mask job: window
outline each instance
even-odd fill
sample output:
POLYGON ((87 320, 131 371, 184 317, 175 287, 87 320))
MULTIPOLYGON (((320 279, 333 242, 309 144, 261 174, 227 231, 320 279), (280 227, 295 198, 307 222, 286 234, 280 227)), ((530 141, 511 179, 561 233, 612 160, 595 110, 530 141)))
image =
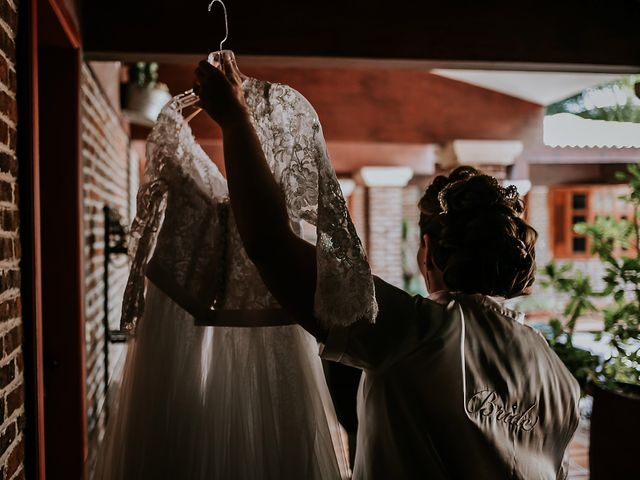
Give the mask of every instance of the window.
MULTIPOLYGON (((621 219, 632 218, 633 214, 632 208, 619 199, 620 196, 628 193, 628 187, 624 185, 588 185, 580 186, 555 187, 551 189, 549 198, 550 232, 549 238, 554 258, 561 259, 591 258, 589 239, 574 232, 574 226, 579 223, 586 222, 592 222, 599 216, 621 219)), ((628 250, 619 245, 616 249, 619 254, 629 254, 628 250)))

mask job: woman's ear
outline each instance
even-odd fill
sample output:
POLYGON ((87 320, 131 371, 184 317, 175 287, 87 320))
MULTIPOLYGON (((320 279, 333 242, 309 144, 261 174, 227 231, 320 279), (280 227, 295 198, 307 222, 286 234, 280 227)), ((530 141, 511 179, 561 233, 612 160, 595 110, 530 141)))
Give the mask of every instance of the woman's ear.
POLYGON ((425 277, 427 288, 430 293, 445 289, 446 285, 444 281, 442 272, 433 259, 433 255, 435 251, 435 240, 430 239, 428 235, 423 235, 422 241, 424 242, 425 258, 425 262, 424 266, 425 272, 425 277))

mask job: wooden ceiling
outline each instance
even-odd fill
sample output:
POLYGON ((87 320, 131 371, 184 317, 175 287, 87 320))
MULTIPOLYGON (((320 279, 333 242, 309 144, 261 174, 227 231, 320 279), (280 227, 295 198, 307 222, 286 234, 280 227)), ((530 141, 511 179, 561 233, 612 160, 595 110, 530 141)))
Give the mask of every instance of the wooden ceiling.
MULTIPOLYGON (((566 0, 476 1, 438 2, 431 0, 398 0, 391 2, 352 0, 338 2, 227 0, 230 35, 225 47, 235 50, 244 74, 267 80, 287 83, 302 92, 317 109, 328 143, 344 143, 342 150, 349 152, 354 144, 376 149, 376 145, 407 146, 395 155, 405 163, 411 149, 419 149, 429 144, 444 144, 453 139, 522 139, 526 156, 554 159, 563 153, 542 146, 542 107, 516 98, 432 74, 429 70, 434 67, 603 72, 630 72, 640 70, 640 0, 566 0)), ((82 1, 83 48, 87 59, 134 61, 159 61, 161 80, 168 83, 174 94, 190 88, 195 62, 217 48, 225 30, 221 7, 215 4, 213 13, 207 13, 208 0, 112 0, 106 3, 82 1)), ((192 123, 196 138, 219 157, 219 132, 206 115, 199 115, 192 123)), ((337 158, 337 170, 349 171, 365 161, 337 158)), ((139 139, 146 132, 133 130, 139 139)))
MULTIPOLYGON (((455 139, 518 140, 523 141, 524 155, 519 161, 543 163, 599 163, 633 161, 637 158, 637 149, 601 149, 549 148, 542 144, 542 119, 545 111, 542 106, 480 87, 436 75, 427 71, 410 69, 270 67, 247 64, 239 60, 239 66, 246 75, 265 80, 285 83, 299 90, 311 103, 319 115, 335 168, 340 173, 350 173, 365 165, 408 165, 418 172, 428 168, 429 146, 444 145, 455 139)), ((219 129, 206 114, 200 114, 190 123, 196 138, 219 166, 222 155, 219 129)), ((195 65, 161 64, 160 79, 167 84, 174 95, 191 87, 195 65)), ((143 140, 150 130, 133 127, 133 138, 143 140)), ((526 176, 526 170, 520 174, 526 176)))
MULTIPOLYGON (((523 137, 531 126, 540 122, 543 111, 541 106, 482 88, 438 76, 425 71, 372 69, 328 69, 256 67, 244 66, 240 61, 240 67, 246 75, 269 81, 285 83, 299 90, 311 103, 317 111, 322 123, 325 136, 329 141, 396 143, 412 144, 445 143, 456 138, 505 140, 523 137)), ((167 83, 172 93, 176 94, 191 87, 194 66, 162 65, 159 72, 161 80, 167 83)), ((206 115, 200 115, 191 121, 196 137, 203 140, 219 138, 219 132, 206 115)))
MULTIPOLYGON (((543 107, 520 99, 420 70, 278 67, 259 67, 245 64, 240 60, 239 65, 244 74, 267 81, 286 83, 301 92, 315 108, 321 121, 336 170, 341 173, 352 172, 365 165, 410 165, 416 172, 427 173, 433 169, 433 148, 456 139, 522 140, 527 147, 537 146, 541 135, 538 129, 542 126, 543 107)), ((195 136, 215 162, 222 158, 219 128, 206 114, 200 114, 190 122, 195 136)), ((172 65, 162 64, 159 71, 160 80, 166 83, 173 94, 190 89, 195 65, 172 65)), ((135 139, 145 139, 149 129, 134 128, 132 132, 135 139)))
MULTIPOLYGON (((229 17, 230 39, 226 46, 246 55, 419 60, 439 63, 456 62, 508 62, 526 68, 528 64, 546 64, 546 68, 620 71, 620 67, 640 66, 640 2, 636 0, 554 0, 488 1, 466 0, 447 2, 428 0, 396 0, 392 2, 361 0, 314 2, 306 0, 226 0, 229 17)), ((108 2, 85 1, 82 13, 84 48, 88 58, 128 59, 160 54, 183 55, 201 54, 216 48, 224 32, 222 9, 216 4, 212 13, 207 13, 208 0, 112 0, 108 2)))

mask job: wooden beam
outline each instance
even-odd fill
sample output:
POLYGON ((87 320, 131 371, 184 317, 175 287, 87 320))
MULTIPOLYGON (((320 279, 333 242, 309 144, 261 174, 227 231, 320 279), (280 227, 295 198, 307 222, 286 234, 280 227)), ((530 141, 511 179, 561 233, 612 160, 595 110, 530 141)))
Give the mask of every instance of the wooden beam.
MULTIPOLYGON (((402 166, 411 167, 413 171, 420 175, 430 175, 434 173, 437 156, 437 145, 418 145, 391 143, 339 142, 327 142, 327 147, 332 165, 338 174, 350 175, 362 168, 368 166, 387 166, 398 167, 402 166)), ((225 174, 222 139, 207 140, 202 138, 199 142, 205 152, 217 167, 225 174)))
POLYGON ((79 23, 77 13, 77 6, 75 0, 49 0, 50 7, 56 18, 59 26, 64 32, 65 36, 65 40, 72 48, 79 49, 81 45, 79 23))
MULTIPOLYGON (((418 172, 426 166, 406 148, 436 144, 443 145, 457 139, 474 140, 520 140, 525 150, 517 159, 512 175, 516 178, 528 178, 527 163, 621 163, 638 160, 638 149, 579 149, 546 147, 542 142, 544 107, 493 91, 436 75, 424 70, 365 68, 274 67, 246 65, 239 61, 240 67, 249 76, 290 85, 302 93, 315 108, 319 116, 336 171, 347 174, 367 165, 410 165, 418 172), (397 146, 393 153, 381 148, 373 155, 369 146, 397 146), (364 150, 353 145, 365 146, 364 150)), ((218 165, 223 169, 219 129, 203 112, 190 122, 195 136, 218 165)), ((194 65, 160 65, 160 77, 174 94, 191 88, 194 65)), ((133 127, 133 138, 145 139, 149 129, 133 127)))
MULTIPOLYGON (((478 139, 501 140, 521 139, 534 123, 539 122, 543 113, 542 106, 499 93, 432 74, 426 71, 407 70, 328 68, 323 69, 297 68, 246 67, 241 63, 240 68, 249 76, 275 82, 286 83, 301 92, 315 108, 321 121, 326 139, 332 141, 417 144, 444 143, 456 139, 478 139)), ((172 93, 177 94, 191 87, 195 65, 161 65, 159 78, 167 83, 172 93)), ((191 123, 197 138, 202 140, 220 138, 220 131, 205 114, 200 114, 191 123)))
MULTIPOLYGON (((613 0, 605 4, 596 0, 539 0, 472 2, 445 2, 402 0, 392 2, 357 0, 338 3, 321 3, 284 0, 270 2, 255 1, 227 2, 231 38, 225 45, 240 54, 267 56, 313 57, 480 62, 540 63, 564 65, 640 66, 640 3, 628 0, 613 0)), ((207 1, 185 0, 179 4, 171 0, 113 0, 107 3, 84 2, 84 46, 89 55, 110 52, 116 60, 120 54, 201 54, 217 49, 224 32, 221 8, 215 8, 211 14, 206 11, 207 1)))

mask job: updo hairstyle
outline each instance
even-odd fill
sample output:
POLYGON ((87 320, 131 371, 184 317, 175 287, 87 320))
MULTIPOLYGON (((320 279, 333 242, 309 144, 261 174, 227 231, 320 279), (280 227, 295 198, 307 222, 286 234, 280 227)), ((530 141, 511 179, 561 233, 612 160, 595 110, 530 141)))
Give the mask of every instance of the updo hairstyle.
POLYGON ((495 178, 484 174, 471 167, 462 166, 456 169, 447 176, 438 176, 426 190, 418 205, 421 213, 419 222, 421 233, 429 237, 429 257, 427 261, 442 271, 444 281, 449 290, 470 294, 477 293, 508 298, 528 293, 534 281, 536 268, 534 248, 538 233, 521 218, 524 208, 515 186, 501 187, 495 178))

